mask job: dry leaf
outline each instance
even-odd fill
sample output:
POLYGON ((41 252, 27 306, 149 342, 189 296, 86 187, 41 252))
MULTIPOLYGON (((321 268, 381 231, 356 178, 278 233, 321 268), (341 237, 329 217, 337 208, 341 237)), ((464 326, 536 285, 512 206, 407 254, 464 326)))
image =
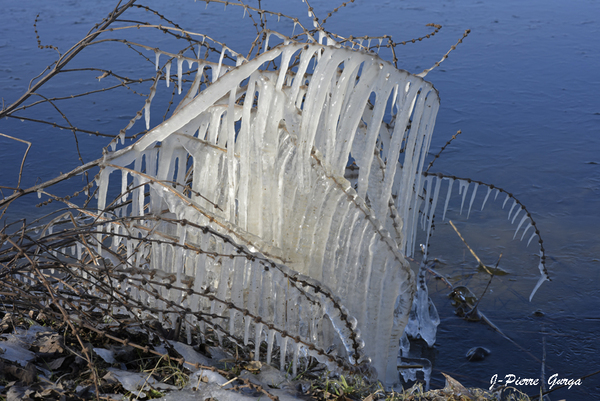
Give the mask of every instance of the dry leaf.
POLYGON ((262 363, 259 361, 252 361, 250 362, 244 366, 244 370, 245 369, 253 373, 256 373, 260 371, 262 367, 262 363))
POLYGON ((459 382, 448 375, 442 372, 442 374, 446 379, 446 385, 442 391, 448 394, 452 394, 459 397, 464 396, 471 400, 475 399, 472 393, 459 382))

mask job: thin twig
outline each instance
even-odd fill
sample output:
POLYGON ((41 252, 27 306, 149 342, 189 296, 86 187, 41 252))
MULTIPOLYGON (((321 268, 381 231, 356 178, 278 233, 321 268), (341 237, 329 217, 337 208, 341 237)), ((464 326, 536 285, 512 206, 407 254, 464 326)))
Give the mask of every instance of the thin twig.
POLYGON ((446 59, 447 59, 451 51, 455 50, 458 44, 462 43, 463 39, 467 37, 470 33, 470 29, 468 29, 464 32, 463 36, 459 39, 455 45, 451 46, 450 50, 437 62, 430 68, 425 70, 422 72, 416 75, 420 77, 424 77, 431 71, 437 67, 446 59))
POLYGON ((119 16, 135 3, 136 0, 130 0, 120 8, 115 9, 107 18, 106 22, 100 27, 98 31, 87 36, 81 40, 64 54, 60 58, 52 70, 31 87, 16 101, 0 112, 0 119, 9 114, 27 99, 53 77, 59 73, 69 62, 102 32, 108 28, 119 16))
POLYGON ((461 134, 463 132, 459 129, 446 143, 434 157, 434 158, 429 164, 426 170, 425 169, 425 173, 428 173, 431 167, 432 167, 434 163, 440 156, 445 149, 453 140, 457 138, 457 136, 461 134))
POLYGON ((486 272, 491 275, 493 275, 493 273, 489 271, 488 267, 485 265, 472 249, 468 244, 456 227, 450 219, 449 222, 452 227, 463 242, 467 248, 479 264, 479 266, 483 267, 486 272))
POLYGON ((27 148, 22 159, 21 165, 20 167, 18 181, 17 185, 16 190, 19 190, 25 161, 29 151, 32 145, 31 142, 30 142, 17 138, 4 134, 0 133, 0 136, 2 136, 19 142, 27 144, 27 148))

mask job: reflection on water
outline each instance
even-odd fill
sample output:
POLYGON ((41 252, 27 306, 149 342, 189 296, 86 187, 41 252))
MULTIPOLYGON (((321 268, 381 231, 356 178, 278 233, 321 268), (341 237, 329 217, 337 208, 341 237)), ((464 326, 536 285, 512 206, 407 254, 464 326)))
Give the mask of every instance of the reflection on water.
MULTIPOLYGON (((455 215, 456 222, 468 242, 486 263, 493 264, 503 252, 501 266, 511 274, 495 278, 479 306, 481 311, 520 347, 514 345, 481 322, 466 322, 455 316, 445 284, 431 276, 429 289, 442 318, 437 338, 433 385, 442 385, 441 370, 468 385, 486 386, 493 374, 515 376, 539 378, 545 351, 545 377, 558 373, 559 377, 578 378, 596 369, 600 347, 594 338, 600 325, 600 295, 597 288, 600 277, 600 243, 597 239, 600 225, 600 104, 596 95, 600 92, 600 28, 600 3, 596 1, 510 1, 441 0, 430 2, 402 1, 354 2, 326 22, 329 30, 348 36, 391 34, 397 41, 426 34, 425 24, 433 22, 445 26, 434 38, 399 48, 399 65, 412 72, 419 72, 435 63, 467 28, 473 32, 445 63, 426 77, 439 89, 442 101, 432 145, 433 153, 459 129, 464 132, 436 163, 433 170, 485 181, 502 187, 515 194, 532 212, 540 229, 548 255, 548 268, 554 281, 543 284, 531 303, 526 300, 537 279, 536 249, 511 240, 513 232, 500 221, 507 215, 498 205, 488 205, 482 215, 473 213, 468 223, 455 215), (475 345, 491 349, 491 355, 479 362, 467 362, 465 353, 475 345), (544 316, 533 316, 540 309, 544 316)), ((32 24, 37 12, 42 13, 38 26, 43 42, 66 49, 108 12, 95 3, 93 9, 87 2, 26 0, 9 4, 0 15, 0 91, 6 105, 18 97, 33 77, 55 58, 54 52, 37 50, 32 24)), ((29 186, 75 167, 78 153, 74 142, 66 139, 70 132, 59 132, 40 126, 23 132, 19 121, 0 121, 0 132, 17 135, 34 143, 25 167, 23 186, 29 186), (59 135, 61 146, 53 145, 59 135)), ((209 34, 235 48, 246 46, 255 29, 246 17, 222 19, 223 7, 180 0, 171 4, 165 14, 188 29, 209 34)), ((482 293, 488 279, 447 224, 437 221, 431 255, 447 262, 436 269, 477 294, 482 293)), ((140 107, 107 101, 92 109, 68 110, 79 125, 116 133, 140 107)), ((16 185, 24 145, 0 139, 2 185, 16 185)), ((556 391, 556 397, 574 399, 600 393, 600 380, 596 375, 577 388, 556 391)), ((79 145, 85 162, 97 158, 107 139, 81 136, 79 145)), ((287 1, 285 12, 306 18, 305 4, 287 1)), ((332 10, 331 1, 311 1, 318 15, 332 10)), ((60 119, 52 109, 39 109, 40 118, 60 119)), ((290 33, 294 25, 283 20, 275 28, 290 33)), ((100 46, 90 57, 107 57, 100 46)), ((536 394, 537 388, 521 387, 526 393, 536 394)), ((12 212, 18 215, 20 205, 14 205, 12 212)), ((161 8, 156 0, 147 4, 161 8)), ((278 7, 265 1, 265 7, 278 7)))

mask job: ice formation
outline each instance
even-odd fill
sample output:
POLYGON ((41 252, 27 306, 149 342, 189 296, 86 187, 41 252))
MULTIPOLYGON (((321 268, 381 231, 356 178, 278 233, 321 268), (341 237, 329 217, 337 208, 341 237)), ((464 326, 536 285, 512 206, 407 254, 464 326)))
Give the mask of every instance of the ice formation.
MULTIPOLYGON (((539 262, 538 266, 540 277, 530 295, 530 301, 543 282, 550 280, 545 264, 545 250, 538 230, 531 215, 521 203, 511 194, 499 188, 474 180, 439 174, 425 174, 424 183, 420 196, 416 198, 416 207, 421 207, 423 215, 422 220, 422 228, 427 231, 427 241, 429 240, 429 236, 433 222, 434 214, 440 193, 441 183, 447 180, 448 184, 442 219, 445 220, 450 199, 453 193, 454 183, 458 183, 458 193, 461 197, 460 215, 462 214, 468 192, 472 189, 467 212, 467 219, 470 214, 480 186, 488 187, 481 206, 482 211, 491 195, 495 191, 494 200, 501 192, 506 195, 502 205, 503 210, 509 203, 508 220, 511 225, 516 225, 513 240, 521 231, 520 238, 522 242, 530 228, 534 229, 527 242, 528 247, 533 239, 537 236, 539 248, 539 262), (524 212, 521 218, 516 218, 524 212)), ((409 255, 410 249, 406 249, 409 255)), ((427 250, 428 241, 425 247, 427 250)), ((417 232, 413 229, 413 233, 417 232)))
MULTIPOLYGON (((142 46, 154 53, 156 76, 144 105, 106 148, 96 180, 97 211, 82 209, 100 228, 63 252, 79 259, 93 253, 93 262, 82 266, 78 275, 113 297, 128 300, 119 307, 108 301, 101 309, 169 322, 175 327, 181 317, 189 341, 193 327, 253 347, 255 357, 296 373, 301 357, 313 356, 333 368, 361 369, 366 365, 373 367, 377 378, 390 388, 399 382, 398 368, 408 359, 408 336, 420 337, 433 347, 440 318, 427 293, 425 258, 416 278, 404 257, 415 255, 417 226, 426 231, 425 257, 439 198, 445 192, 443 221, 454 187, 461 198, 460 212, 470 216, 481 183, 422 171, 440 102, 437 91, 421 77, 398 69, 365 49, 362 39, 350 40, 346 48, 324 32, 315 19, 318 41, 306 30, 307 44, 266 30, 261 48, 268 50, 249 60, 204 35, 198 53, 206 39, 220 52, 217 63, 142 46), (179 94, 188 90, 170 118, 152 128, 150 112, 162 78, 169 88, 173 61, 177 69, 175 85, 179 94), (124 148, 125 134, 143 117, 147 131, 139 140, 124 148), (183 77, 184 60, 194 79, 188 89, 183 77), (279 44, 269 49, 269 38, 279 44), (160 55, 168 58, 161 68, 160 55)), ((523 205, 507 193, 503 208, 509 201, 508 221, 516 226, 514 236, 530 242, 540 233, 523 205)), ((406 368, 401 374, 412 381, 420 369, 428 383, 432 365, 420 361, 421 368, 406 368)), ((548 277, 544 265, 544 250, 540 239, 540 278, 531 296, 548 277)), ((482 209, 494 190, 488 186, 482 209)), ((48 236, 58 220, 48 224, 48 236)))
MULTIPOLYGON (((394 67, 373 54, 341 47, 288 41, 250 60, 242 60, 234 67, 199 60, 198 77, 205 68, 212 68, 214 82, 200 92, 195 81, 174 115, 128 147, 105 154, 97 180, 99 216, 107 221, 106 232, 127 232, 128 236, 113 238, 111 249, 125 248, 130 256, 123 287, 135 282, 132 293, 147 304, 171 302, 195 312, 205 312, 214 317, 200 321, 192 317, 189 324, 225 332, 257 347, 267 342, 269 363, 276 344, 296 367, 298 356, 310 354, 330 364, 332 357, 324 352, 333 347, 336 355, 354 364, 370 361, 380 380, 391 386, 398 381, 397 360, 399 345, 415 294, 415 282, 404 255, 412 253, 418 208, 415 189, 423 186, 422 170, 439 104, 438 92, 427 81, 394 67), (172 288, 157 298, 141 290, 140 272, 152 271, 156 280, 170 280, 172 288), (111 215, 102 213, 108 205, 107 194, 120 188, 115 215, 137 217, 129 223, 108 223, 111 215), (280 65, 277 71, 260 70, 269 61, 280 65), (353 161, 358 174, 348 174, 349 161, 353 161), (185 294, 188 286, 194 295, 185 294)), ((97 234, 98 250, 105 238, 97 234)))
MULTIPOLYGON (((131 145, 117 150, 117 138, 105 152, 97 178, 97 213, 92 216, 104 226, 88 242, 95 243, 97 252, 120 275, 113 285, 127 290, 128 296, 141 307, 121 312, 144 316, 160 310, 158 318, 175 324, 182 315, 189 340, 193 326, 253 347, 255 358, 271 363, 278 359, 282 370, 290 363, 295 374, 301 357, 311 355, 332 367, 373 367, 378 379, 390 386, 397 384, 401 337, 408 334, 434 345, 439 316, 427 293, 425 259, 420 267, 417 284, 404 256, 413 256, 418 225, 430 235, 440 193, 446 192, 444 219, 455 182, 461 199, 461 214, 471 187, 467 216, 471 213, 480 183, 469 180, 426 174, 423 170, 439 105, 438 92, 422 78, 400 70, 372 53, 340 46, 320 31, 318 42, 303 44, 269 31, 284 42, 248 61, 222 44, 219 61, 195 60, 154 50, 157 70, 161 53, 171 57, 164 66, 169 87, 171 62, 177 60, 177 90, 183 90, 183 61, 198 63, 195 78, 173 115, 131 145), (226 64, 226 51, 236 57, 235 66, 226 64), (212 78, 200 89, 209 68, 212 78), (442 190, 442 181, 448 181, 448 191, 442 190)), ((523 239, 534 223, 522 205, 514 199, 508 214, 523 239)), ((150 109, 161 73, 160 69, 143 108, 123 131, 122 135, 144 114, 147 129, 150 125, 150 109)), ((546 279, 542 247, 540 258, 541 279, 534 290, 546 279)), ((70 253, 81 255, 81 242, 70 253)), ((428 381, 431 366, 422 369, 428 381)), ((492 192, 489 187, 483 205, 492 192)))

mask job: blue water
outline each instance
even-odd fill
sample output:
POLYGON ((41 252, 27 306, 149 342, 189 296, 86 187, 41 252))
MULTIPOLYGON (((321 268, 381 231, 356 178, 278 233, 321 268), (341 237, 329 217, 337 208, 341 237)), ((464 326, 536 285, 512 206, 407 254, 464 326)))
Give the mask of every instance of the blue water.
MULTIPOLYGON (((415 73, 432 66, 469 28, 472 32, 442 65, 426 76, 440 92, 441 103, 431 148, 434 153, 458 130, 463 131, 435 164, 433 170, 492 183, 510 191, 528 207, 538 224, 549 257, 547 265, 553 281, 542 286, 531 303, 527 300, 537 278, 535 248, 511 241, 512 231, 499 220, 502 213, 497 203, 485 207, 489 210, 457 223, 464 236, 486 262, 492 264, 503 251, 501 266, 512 274, 493 281, 479 308, 520 347, 515 346, 483 324, 466 322, 455 316, 444 285, 431 277, 429 288, 442 318, 434 355, 434 386, 443 386, 442 370, 469 386, 486 386, 494 374, 539 378, 545 345, 546 376, 574 379, 600 369, 597 333, 600 328, 600 195, 600 2, 591 0, 563 1, 478 1, 472 0, 436 1, 361 1, 351 3, 328 21, 325 28, 344 36, 391 35, 398 41, 428 34, 427 22, 441 24, 444 28, 432 39, 398 47, 399 67, 415 73), (481 363, 467 362, 464 353, 473 346, 487 346, 493 353, 481 363), (531 315, 539 309, 544 317, 531 315)), ((108 2, 26 0, 17 2, 4 0, 0 17, 0 94, 6 106, 20 96, 32 78, 57 57, 55 51, 38 49, 32 23, 39 12, 38 28, 43 43, 66 50, 109 12, 108 2)), ((33 142, 25 164, 21 187, 27 187, 78 166, 77 150, 72 132, 11 119, 0 121, 0 132, 33 142)), ((165 6, 156 1, 143 2, 159 10, 186 29, 210 35, 235 49, 247 49, 256 32, 249 18, 242 19, 241 9, 181 0, 165 6)), ((143 102, 100 95, 95 102, 57 101, 73 125, 112 134, 124 127, 143 102)), ((438 222, 431 255, 447 261, 437 269, 480 295, 488 279, 475 271, 476 264, 447 224, 438 222)), ((126 76, 139 73, 128 62, 129 51, 122 45, 106 44, 85 50, 71 67, 103 65, 126 76)), ((15 187, 25 145, 0 137, 0 185, 15 187)), ((77 72, 51 82, 43 93, 67 93, 80 85, 82 91, 94 89, 96 72, 77 72)), ((589 399, 600 392, 600 374, 585 381, 582 385, 552 393, 551 399, 589 399)), ((294 1, 262 1, 263 6, 296 16, 309 27, 305 3, 294 1)), ((108 139, 79 135, 79 146, 84 162, 98 158, 108 139)), ((41 212, 31 206, 39 200, 34 196, 11 205, 9 219, 35 216, 41 212)), ((52 107, 45 105, 19 115, 65 123, 52 107)), ((129 36, 140 42, 169 46, 163 36, 144 31, 129 36)), ((318 16, 325 16, 338 2, 310 1, 318 16)), ((272 28, 290 34, 294 24, 284 19, 278 24, 275 17, 269 19, 272 28)), ((152 56, 143 73, 151 76, 154 66, 152 56)), ((520 386, 528 394, 538 394, 538 387, 520 386)), ((137 19, 148 20, 148 16, 136 11, 137 19)), ((66 195, 72 187, 57 188, 66 195)), ((160 121, 161 115, 153 115, 153 124, 160 121)))

